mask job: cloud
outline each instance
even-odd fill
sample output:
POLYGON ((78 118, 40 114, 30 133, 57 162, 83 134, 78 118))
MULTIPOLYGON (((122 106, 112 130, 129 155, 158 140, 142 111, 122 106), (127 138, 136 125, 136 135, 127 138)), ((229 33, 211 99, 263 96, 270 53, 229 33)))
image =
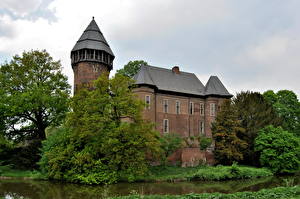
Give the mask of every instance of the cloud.
POLYGON ((23 16, 27 15, 32 12, 36 11, 40 4, 41 4, 42 0, 21 0, 23 1, 17 0, 1 0, 0 3, 0 8, 7 10, 11 12, 15 15, 19 16, 23 16))

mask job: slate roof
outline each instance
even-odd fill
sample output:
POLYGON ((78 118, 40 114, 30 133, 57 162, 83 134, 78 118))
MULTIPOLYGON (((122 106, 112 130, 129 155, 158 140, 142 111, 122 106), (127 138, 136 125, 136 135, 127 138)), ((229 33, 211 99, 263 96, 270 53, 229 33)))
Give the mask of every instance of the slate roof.
POLYGON ((227 90, 220 80, 217 76, 211 76, 206 84, 205 89, 205 94, 208 95, 214 95, 225 96, 232 97, 232 96, 227 90))
POLYGON ((72 51, 76 51, 82 49, 88 49, 101 50, 106 52, 114 57, 114 55, 111 49, 103 35, 94 19, 94 17, 79 39, 73 48, 72 51))
POLYGON ((134 81, 135 79, 137 85, 146 85, 155 86, 159 90, 164 91, 168 91, 180 93, 189 94, 200 96, 216 95, 226 97, 230 97, 232 96, 226 89, 219 79, 215 76, 211 76, 205 87, 204 86, 194 73, 182 72, 182 71, 178 74, 169 69, 143 65, 140 69, 138 73, 134 77, 134 81))

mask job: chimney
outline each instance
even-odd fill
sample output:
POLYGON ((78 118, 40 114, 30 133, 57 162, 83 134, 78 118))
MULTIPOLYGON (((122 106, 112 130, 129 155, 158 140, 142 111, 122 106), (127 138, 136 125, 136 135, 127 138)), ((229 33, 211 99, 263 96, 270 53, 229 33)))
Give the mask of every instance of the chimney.
POLYGON ((180 73, 179 66, 175 66, 172 68, 172 72, 178 74, 180 73))

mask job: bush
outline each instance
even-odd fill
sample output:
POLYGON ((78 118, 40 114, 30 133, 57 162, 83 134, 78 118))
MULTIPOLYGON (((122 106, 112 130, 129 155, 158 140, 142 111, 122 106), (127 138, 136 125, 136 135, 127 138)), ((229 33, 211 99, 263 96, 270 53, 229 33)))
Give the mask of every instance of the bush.
POLYGON ((178 149, 182 147, 182 145, 183 139, 178 134, 174 133, 169 133, 162 135, 160 139, 161 147, 164 153, 163 161, 166 161, 167 157, 171 155, 173 153, 178 149))
POLYGON ((283 130, 280 126, 276 128, 271 125, 260 130, 258 136, 255 141, 255 150, 260 153, 260 161, 261 165, 269 167, 273 172, 278 173, 293 173, 299 171, 300 165, 300 139, 293 134, 283 130))
POLYGON ((212 141, 212 139, 204 136, 202 136, 198 139, 200 139, 200 149, 202 150, 206 150, 208 146, 209 147, 211 145, 212 141))

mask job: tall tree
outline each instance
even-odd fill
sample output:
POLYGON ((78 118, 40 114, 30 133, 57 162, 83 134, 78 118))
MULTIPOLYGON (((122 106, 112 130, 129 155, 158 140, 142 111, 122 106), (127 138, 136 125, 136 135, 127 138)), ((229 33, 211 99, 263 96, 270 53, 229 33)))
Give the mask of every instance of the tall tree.
POLYGON ((272 125, 277 126, 281 125, 281 119, 277 115, 271 104, 267 102, 261 94, 257 92, 252 92, 248 91, 246 92, 242 92, 238 94, 233 100, 234 106, 237 110, 238 118, 241 122, 242 127, 244 128, 246 133, 245 132, 244 136, 240 138, 247 142, 248 146, 243 152, 244 159, 243 164, 258 165, 259 163, 259 159, 258 155, 254 150, 254 141, 260 129, 268 125, 272 125))
POLYGON ((146 62, 142 60, 137 60, 133 61, 129 61, 122 69, 117 70, 117 73, 131 78, 136 74, 137 74, 137 73, 142 65, 147 65, 147 62, 146 62))
POLYGON ((283 120, 283 122, 282 127, 286 130, 298 136, 300 136, 300 103, 298 99, 296 94, 292 91, 286 90, 281 90, 276 93, 275 93, 271 90, 270 90, 263 93, 264 98, 271 103, 276 112, 283 120))
POLYGON ((136 98, 131 90, 132 88, 133 80, 127 77, 118 74, 113 78, 108 80, 107 75, 103 74, 95 83, 94 90, 89 91, 82 89, 74 97, 71 104, 72 112, 68 115, 65 129, 61 129, 56 133, 44 142, 43 153, 41 163, 42 167, 48 174, 50 178, 58 179, 62 179, 74 182, 89 183, 109 183, 116 182, 121 174, 125 173, 129 180, 133 180, 136 175, 144 173, 147 168, 147 156, 158 154, 160 148, 159 137, 159 133, 153 130, 153 126, 143 121, 141 116, 141 112, 143 108, 143 103, 136 98), (123 122, 124 116, 128 122, 123 122))
POLYGON ((280 127, 275 128, 271 125, 260 130, 258 135, 255 141, 255 149, 260 155, 260 163, 264 166, 269 167, 273 172, 278 173, 291 173, 298 172, 300 168, 300 138, 289 132, 284 130, 280 127))
POLYGON ((10 62, 2 65, 0 69, 0 92, 1 96, 0 103, 0 111, 5 119, 6 131, 6 136, 14 140, 35 139, 41 140, 45 139, 45 130, 48 126, 60 124, 63 119, 68 108, 68 101, 70 90, 70 86, 67 82, 67 77, 62 74, 61 69, 61 65, 59 61, 55 61, 45 50, 41 51, 34 50, 36 51, 23 52, 22 56, 15 55, 10 62))
POLYGON ((215 141, 215 150, 214 152, 216 160, 221 164, 227 165, 231 165, 235 161, 239 161, 243 160, 243 149, 247 148, 247 144, 244 140, 240 139, 245 136, 245 129, 241 126, 241 122, 242 121, 238 120, 236 109, 232 105, 230 100, 226 100, 221 107, 221 111, 218 114, 215 121, 212 125, 212 131, 213 137, 215 141))

